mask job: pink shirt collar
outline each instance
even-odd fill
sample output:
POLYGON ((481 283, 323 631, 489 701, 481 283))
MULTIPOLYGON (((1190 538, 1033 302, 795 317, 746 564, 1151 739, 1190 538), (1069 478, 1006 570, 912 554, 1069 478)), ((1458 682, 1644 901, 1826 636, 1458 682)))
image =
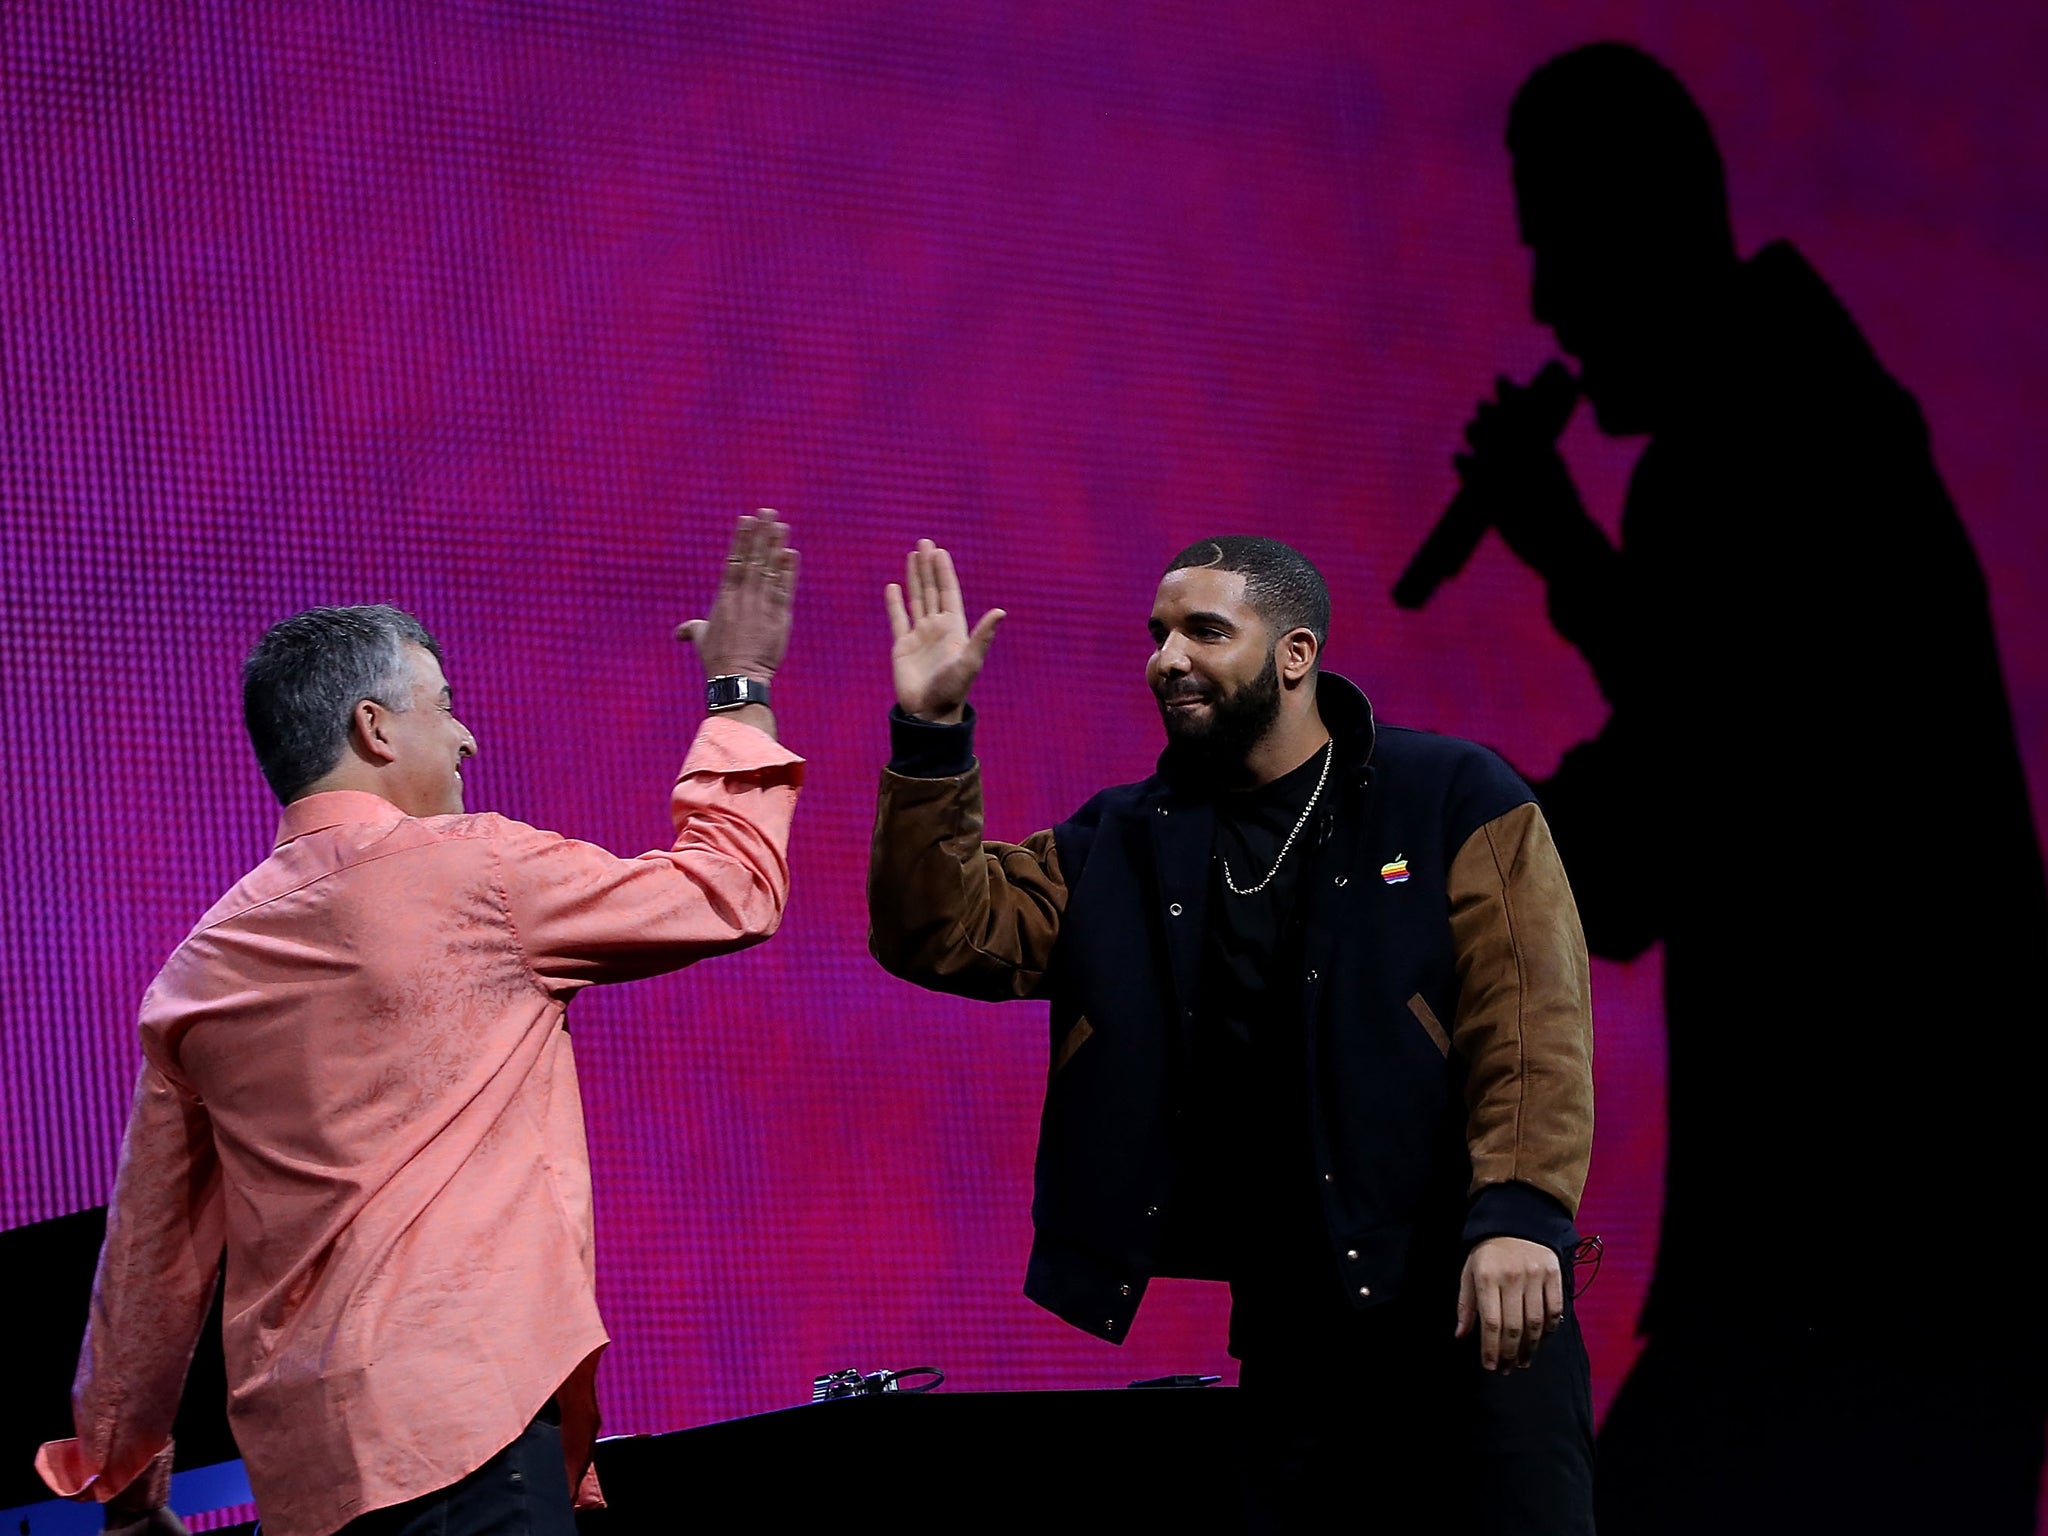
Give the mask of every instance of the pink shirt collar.
POLYGON ((328 791, 302 797, 284 807, 274 847, 281 847, 299 837, 335 826, 352 823, 394 825, 405 818, 405 813, 393 803, 378 795, 361 791, 328 791))

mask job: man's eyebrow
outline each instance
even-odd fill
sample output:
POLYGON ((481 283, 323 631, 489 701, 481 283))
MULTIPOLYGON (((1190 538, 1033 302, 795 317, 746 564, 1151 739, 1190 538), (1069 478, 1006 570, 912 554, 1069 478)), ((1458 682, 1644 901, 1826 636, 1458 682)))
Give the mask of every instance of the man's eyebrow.
POLYGON ((1217 613, 1205 611, 1197 611, 1184 616, 1182 622, 1187 625, 1205 624, 1228 629, 1236 629, 1236 624, 1226 616, 1217 613))

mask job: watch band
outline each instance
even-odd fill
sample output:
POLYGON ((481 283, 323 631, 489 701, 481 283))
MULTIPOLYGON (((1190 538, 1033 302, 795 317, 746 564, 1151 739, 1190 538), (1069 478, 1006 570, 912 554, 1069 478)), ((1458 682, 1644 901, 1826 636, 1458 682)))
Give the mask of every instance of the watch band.
POLYGON ((706 708, 708 712, 720 712, 753 704, 768 705, 770 692, 768 682, 750 676, 735 674, 726 674, 708 678, 706 685, 706 708))

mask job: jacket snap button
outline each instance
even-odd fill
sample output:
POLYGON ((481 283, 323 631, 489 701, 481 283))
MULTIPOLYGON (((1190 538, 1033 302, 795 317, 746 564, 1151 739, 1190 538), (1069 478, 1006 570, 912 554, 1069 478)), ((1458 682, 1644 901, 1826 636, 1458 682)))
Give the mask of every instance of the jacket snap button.
POLYGON ((1132 1294, 1132 1287, 1127 1284, 1119 1286, 1119 1294, 1127 1297, 1132 1294))
POLYGON ((1310 983, 1315 983, 1318 979, 1318 972, 1314 970, 1310 970, 1307 974, 1306 979, 1310 983))
POLYGON ((1343 875, 1336 876, 1334 882, 1337 887, 1343 887, 1347 885, 1348 881, 1348 877, 1343 875))
POLYGON ((1347 1250, 1346 1257, 1348 1261, 1355 1262, 1359 1260, 1360 1256, 1359 1251, 1355 1249, 1347 1250))
POLYGON ((1160 1208, 1155 1205, 1146 1207, 1146 1215, 1149 1217, 1155 1217, 1159 1215, 1160 1208))
POLYGON ((1359 1287, 1359 1294, 1361 1298, 1369 1298, 1371 1294, 1370 1287, 1359 1287))
POLYGON ((1161 806, 1157 808, 1158 814, 1163 816, 1169 814, 1168 807, 1161 806))
POLYGON ((1106 1319, 1104 1325, 1105 1331, 1114 1331, 1116 1324, 1116 1319, 1106 1319))
POLYGON ((1170 914, 1176 917, 1182 915, 1183 911, 1182 905, 1178 903, 1172 903, 1169 908, 1170 914))
POLYGON ((1326 1171, 1322 1176, 1324 1182, 1329 1183, 1334 1181, 1334 1174, 1326 1171))

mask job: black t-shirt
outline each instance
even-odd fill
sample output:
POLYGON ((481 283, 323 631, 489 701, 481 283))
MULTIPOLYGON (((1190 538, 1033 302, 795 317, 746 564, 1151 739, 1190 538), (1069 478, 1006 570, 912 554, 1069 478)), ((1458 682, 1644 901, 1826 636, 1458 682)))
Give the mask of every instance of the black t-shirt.
POLYGON ((1193 1029, 1182 1053, 1174 1118, 1180 1175, 1172 1237, 1172 1272, 1239 1282, 1252 1268, 1268 1269, 1279 1254, 1298 1254, 1322 1223, 1312 1198, 1307 1081, 1300 1001, 1305 876, 1314 852, 1317 816, 1302 819, 1324 776, 1331 748, 1325 747, 1289 773, 1253 791, 1223 795, 1218 799, 1200 989, 1193 1029))

